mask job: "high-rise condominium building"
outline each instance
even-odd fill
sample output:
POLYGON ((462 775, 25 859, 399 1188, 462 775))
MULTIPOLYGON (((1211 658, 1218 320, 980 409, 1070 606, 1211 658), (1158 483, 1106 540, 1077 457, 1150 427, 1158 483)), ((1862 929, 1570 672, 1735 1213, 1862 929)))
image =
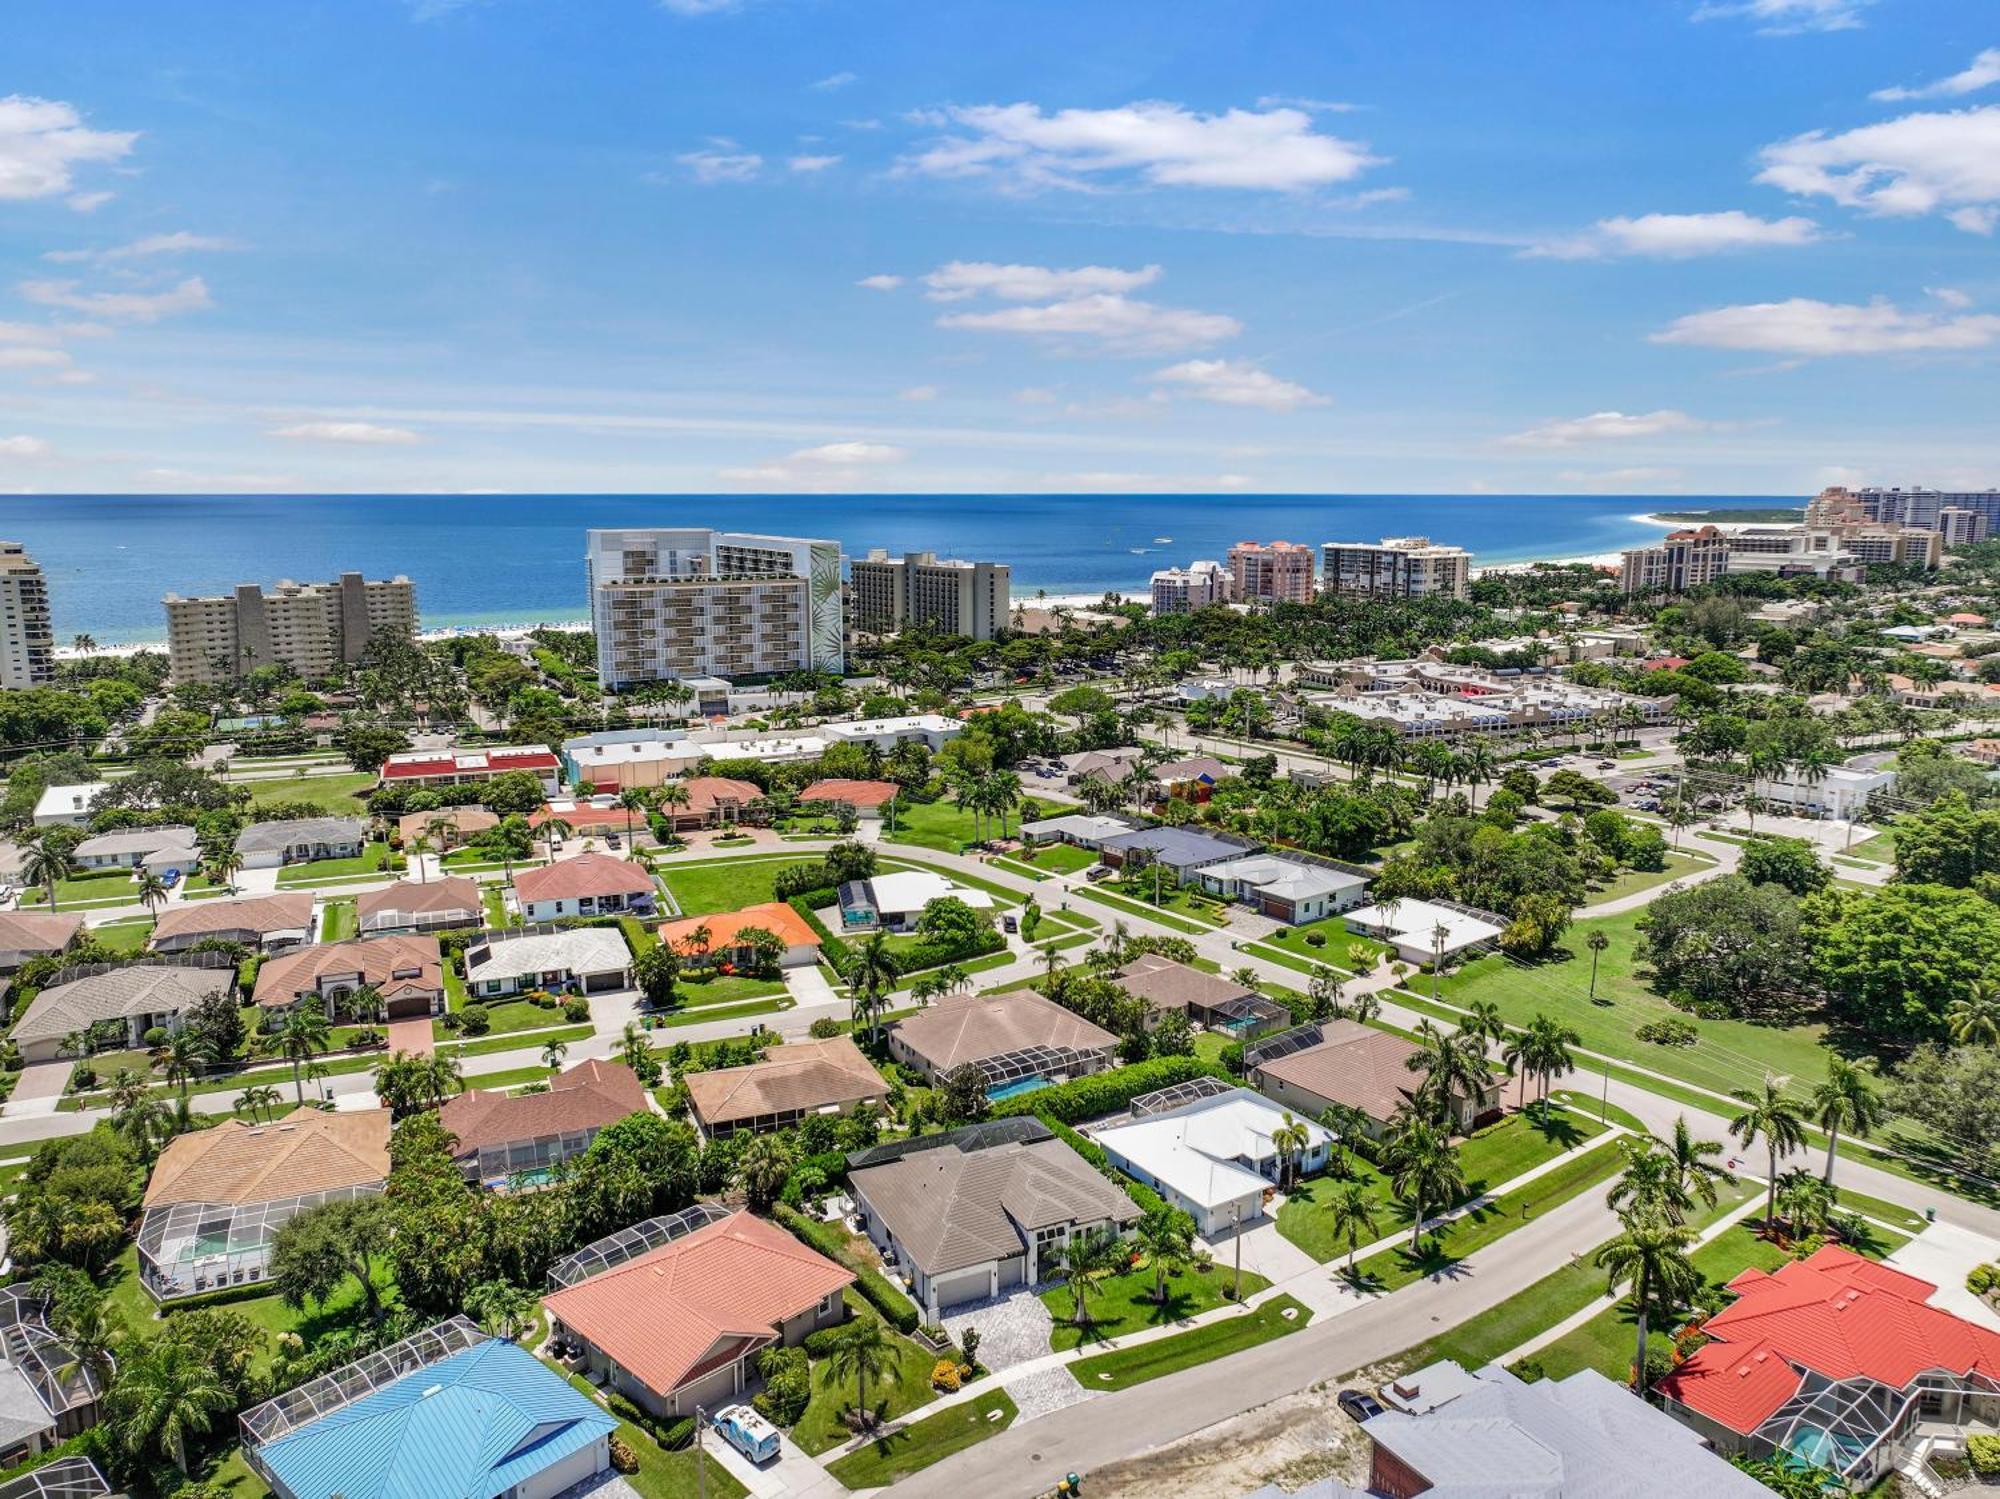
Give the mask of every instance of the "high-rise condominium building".
POLYGON ((165 596, 171 674, 178 682, 228 682, 262 666, 284 665, 308 680, 328 674, 342 664, 359 661, 371 637, 385 633, 413 634, 418 624, 414 586, 407 577, 368 581, 360 572, 348 572, 331 582, 302 584, 285 579, 268 592, 256 584, 241 584, 229 595, 190 598, 165 596))
POLYGON ((0 690, 44 686, 54 678, 54 640, 46 584, 41 568, 18 542, 0 542, 0 690))
POLYGON ((1670 532, 1658 545, 1627 550, 1622 556, 1621 587, 1626 594, 1646 595, 1680 592, 1714 582, 1728 570, 1730 553, 1728 536, 1713 525, 1670 532))
POLYGON ((933 551, 909 552, 898 558, 876 548, 865 558, 850 562, 851 624, 858 631, 881 636, 916 624, 947 634, 987 641, 1007 625, 1010 606, 1010 567, 1006 564, 937 558, 933 551))
POLYGON ((1232 583, 1230 574, 1215 560, 1197 560, 1185 569, 1177 567, 1153 572, 1150 583, 1153 612, 1157 615, 1182 614, 1230 600, 1232 583))
POLYGON ((1265 544, 1246 540, 1233 545, 1227 553, 1233 598, 1240 602, 1310 602, 1314 593, 1314 562, 1311 547, 1281 540, 1265 544))
POLYGON ((1919 487, 1908 488, 1871 486, 1851 491, 1836 486, 1824 491, 1808 507, 1807 524, 1819 523, 1831 505, 1850 500, 1860 510, 1860 519, 1879 523, 1944 532, 1953 522, 1946 518, 1950 511, 1970 511, 1983 517, 1988 533, 2000 528, 2000 489, 1991 488, 1977 491, 1944 491, 1919 487))
POLYGON ((1980 511, 1950 506, 1940 509, 1938 527, 1944 546, 1954 548, 1974 545, 1988 539, 1993 527, 1990 518, 1980 511))
POLYGON ((843 669, 844 632, 840 546, 834 541, 721 532, 705 528, 594 530, 587 532, 587 571, 600 681, 608 687, 703 676, 767 676, 802 670, 838 672, 843 669))
POLYGON ((1376 544, 1326 542, 1321 549, 1323 590, 1326 594, 1387 599, 1429 597, 1468 598, 1472 554, 1461 547, 1434 543, 1425 537, 1387 538, 1376 544))

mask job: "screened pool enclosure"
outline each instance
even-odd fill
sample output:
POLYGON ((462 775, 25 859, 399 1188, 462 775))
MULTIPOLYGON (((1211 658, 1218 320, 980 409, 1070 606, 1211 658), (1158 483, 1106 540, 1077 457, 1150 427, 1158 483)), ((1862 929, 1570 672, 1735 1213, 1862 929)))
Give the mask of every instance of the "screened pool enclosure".
POLYGON ((381 1194, 383 1183, 374 1182, 285 1198, 246 1204, 183 1202, 161 1204, 145 1212, 137 1239, 142 1284, 158 1300, 164 1302, 264 1280, 271 1247, 279 1229, 296 1214, 321 1204, 381 1194))

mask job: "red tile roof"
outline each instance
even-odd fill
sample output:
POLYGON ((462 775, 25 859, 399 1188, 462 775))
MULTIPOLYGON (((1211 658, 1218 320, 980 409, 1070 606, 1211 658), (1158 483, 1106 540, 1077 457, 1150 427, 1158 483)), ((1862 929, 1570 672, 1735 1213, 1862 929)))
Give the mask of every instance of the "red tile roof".
POLYGON ((730 947, 737 934, 747 928, 762 928, 775 934, 789 946, 820 946, 820 937, 788 903, 771 901, 734 912, 720 912, 662 923, 658 929, 660 939, 678 950, 685 950, 686 939, 698 928, 706 928, 709 934, 708 951, 718 952, 730 947))
POLYGON ((1773 1274, 1748 1269, 1728 1285, 1738 1299, 1702 1325, 1712 1340, 1656 1386, 1661 1393, 1741 1433, 1752 1432, 1800 1388, 1802 1368, 1834 1380, 1864 1376, 1901 1390, 1923 1371, 1942 1368, 1962 1375, 1975 1369, 2000 1378, 2000 1335, 1927 1303, 1935 1285, 1830 1245, 1803 1261, 1784 1264, 1773 1274))
POLYGON ((459 1155, 495 1146, 605 1126, 648 1107, 644 1088, 628 1066, 590 1059, 551 1079, 547 1093, 510 1095, 473 1089, 448 1099, 440 1111, 440 1122, 457 1138, 459 1155))
POLYGON ((707 1370, 777 1339, 777 1327, 853 1282, 853 1272, 812 1250, 781 1229, 744 1211, 544 1298, 544 1304, 565 1327, 583 1336, 654 1392, 666 1396, 707 1370))
POLYGON ((650 872, 632 862, 597 853, 587 853, 552 864, 519 871, 512 881, 517 897, 523 903, 651 892, 655 887, 650 872))
POLYGON ((802 802, 828 802, 845 803, 858 807, 882 805, 894 800, 900 793, 901 787, 894 782, 871 780, 837 779, 818 780, 800 792, 797 799, 802 802))
POLYGON ((561 766, 558 757, 544 747, 504 746, 481 750, 442 751, 435 755, 394 756, 382 766, 381 777, 385 782, 459 775, 495 775, 523 769, 543 775, 555 772, 561 766))

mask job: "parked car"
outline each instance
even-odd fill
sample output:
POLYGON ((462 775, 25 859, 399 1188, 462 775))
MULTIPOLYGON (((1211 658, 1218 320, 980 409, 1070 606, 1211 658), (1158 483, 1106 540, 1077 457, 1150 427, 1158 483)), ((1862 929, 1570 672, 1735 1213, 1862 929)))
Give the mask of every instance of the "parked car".
POLYGON ((778 1430, 751 1406, 739 1404, 723 1408, 712 1419, 712 1424, 719 1435, 754 1463, 761 1463, 776 1458, 781 1447, 778 1430))
POLYGON ((169 868, 162 878, 162 883, 165 888, 170 890, 176 887, 181 879, 181 871, 176 868, 169 868))
POLYGON ((1348 1389, 1340 1392, 1337 1398, 1338 1407, 1358 1424, 1383 1413, 1386 1408, 1373 1396, 1362 1390, 1348 1389))
POLYGON ((1003 930, 1008 933, 1016 933, 1019 928, 1018 918, 1012 912, 1003 916, 1003 930))
POLYGON ((1101 864, 1091 866, 1084 871, 1084 877, 1089 881, 1095 882, 1110 877, 1114 872, 1110 866, 1101 864))
POLYGON ((610 849, 616 850, 622 848, 621 836, 615 832, 607 834, 606 839, 606 846, 610 849))

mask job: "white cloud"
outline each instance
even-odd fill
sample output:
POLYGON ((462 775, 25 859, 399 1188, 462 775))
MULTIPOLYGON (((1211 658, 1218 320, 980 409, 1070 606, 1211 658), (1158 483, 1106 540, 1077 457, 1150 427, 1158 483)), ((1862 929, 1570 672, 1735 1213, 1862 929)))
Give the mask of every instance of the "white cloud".
POLYGON ((1755 22, 1760 35, 1785 35, 1855 29, 1863 24, 1861 13, 1872 0, 1713 0, 1698 7, 1691 17, 1697 21, 1735 17, 1747 18, 1755 22))
POLYGON ((1881 300, 1865 304, 1833 304, 1806 298, 1796 298, 1781 302, 1726 306, 1684 316, 1650 337, 1654 342, 1814 357, 1891 352, 1953 351, 1982 348, 2000 339, 2000 316, 1985 314, 1944 315, 1906 310, 1881 300))
POLYGON ((821 78, 808 85, 811 90, 826 92, 838 90, 847 87, 858 80, 858 75, 852 71, 842 70, 821 78))
POLYGON ((1044 487, 1059 490, 1101 491, 1148 493, 1237 491, 1248 488, 1254 483, 1250 476, 1231 473, 1212 475, 1190 475, 1111 471, 1086 471, 1042 475, 1044 487))
POLYGON ((51 451, 50 446, 44 439, 23 435, 0 437, 0 458, 36 459, 47 456, 51 451))
POLYGON ((321 421, 301 423, 273 429, 269 435, 283 439, 328 442, 351 445, 376 446, 410 445, 419 442, 419 435, 411 429, 357 421, 321 421))
POLYGON ((840 163, 844 158, 839 154, 821 155, 802 154, 789 157, 787 164, 790 170, 796 173, 816 173, 840 163))
POLYGON ((1163 272, 1158 264, 1130 270, 1095 265, 1064 269, 1028 265, 954 261, 933 270, 923 278, 928 298, 941 301, 960 300, 983 294, 1010 301, 1038 301, 1099 293, 1122 294, 1156 282, 1163 272))
POLYGON ((1206 346, 1239 334, 1243 325, 1231 316, 1174 308, 1106 293, 1073 298, 1038 306, 1016 306, 988 312, 950 314, 937 319, 940 327, 979 332, 992 332, 1058 340, 1080 338, 1094 341, 1110 352, 1138 354, 1169 352, 1206 346))
POLYGON ((1978 91, 2000 81, 2000 48, 1989 48, 1981 51, 1967 68, 1919 87, 1889 87, 1874 91, 1870 97, 1879 101, 1897 101, 1960 96, 1978 91))
POLYGON ((14 94, 0 99, 0 200, 24 200, 55 196, 70 191, 76 166, 116 162, 128 154, 138 133, 97 131, 86 128, 77 109, 67 103, 14 94))
POLYGON ((99 190, 70 195, 65 201, 71 209, 79 213, 88 214, 112 200, 117 195, 110 191, 99 190))
POLYGON ((751 181, 758 175, 763 163, 762 157, 756 153, 724 149, 707 149, 680 154, 675 160, 689 169, 697 182, 704 184, 751 181))
POLYGON ((892 445, 859 441, 843 441, 797 450, 781 460, 759 465, 723 468, 718 476, 730 481, 816 489, 841 488, 857 483, 874 469, 901 462, 908 456, 907 450, 892 445))
POLYGON ((1537 448, 1564 448, 1595 442, 1655 437, 1706 430, 1712 424, 1677 410, 1662 409, 1643 414, 1602 411, 1579 418, 1553 421, 1500 439, 1507 446, 1537 448))
POLYGON ((1584 234, 1541 242, 1523 253, 1529 256, 1562 259, 1590 259, 1625 255, 1677 259, 1748 250, 1812 244, 1823 237, 1815 221, 1795 216, 1769 221, 1735 209, 1721 212, 1684 214, 1653 213, 1635 217, 1615 217, 1600 220, 1584 234))
POLYGON ((71 363, 70 356, 62 350, 48 347, 17 345, 0 345, 0 370, 15 369, 62 369, 71 363))
POLYGON ((1293 108, 1312 113, 1349 113, 1361 110, 1364 106, 1350 102, 1326 100, 1310 97, 1279 95, 1264 95, 1255 100, 1258 109, 1293 108))
POLYGON ((1305 405, 1327 405, 1327 398, 1299 385, 1276 376, 1245 360, 1189 360, 1155 372, 1150 379, 1199 399, 1225 405, 1255 407, 1274 412, 1289 412, 1305 405))
POLYGON ((1973 298, 1964 291, 1949 287, 1924 287, 1925 293, 1946 306, 1957 309, 1972 305, 1973 298))
POLYGON ((1918 113, 1832 135, 1817 130, 1765 148, 1760 155, 1765 165, 1756 180, 1798 194, 1827 196, 1837 203, 1880 216, 1910 216, 1942 211, 1956 226, 1974 233, 1990 233, 2000 215, 2000 105, 1942 113, 1918 113))
POLYGON ((71 250, 46 252, 42 259, 55 263, 114 263, 158 256, 211 251, 233 251, 243 248, 237 242, 221 237, 199 235, 186 231, 147 236, 123 245, 100 250, 71 250))
POLYGON ((929 384, 923 384, 906 388, 899 393, 899 399, 910 402, 929 402, 935 400, 940 394, 939 387, 929 384))
POLYGON ((1032 103, 951 107, 922 118, 957 130, 900 163, 903 171, 942 177, 1001 177, 1015 186, 1083 188, 1102 178, 1142 181, 1153 185, 1295 191, 1351 180, 1380 161, 1364 145, 1317 132, 1311 114, 1299 108, 1233 109, 1214 115, 1197 114, 1171 102, 1143 101, 1112 109, 1067 109, 1048 112, 1032 103))
POLYGON ((17 288, 27 300, 41 305, 65 308, 111 321, 152 322, 173 314, 204 309, 214 305, 201 277, 190 277, 162 292, 81 292, 74 280, 25 281, 17 288))
POLYGON ((895 290, 903 284, 904 278, 900 275, 881 273, 862 278, 855 283, 859 287, 872 290, 886 292, 895 290))

